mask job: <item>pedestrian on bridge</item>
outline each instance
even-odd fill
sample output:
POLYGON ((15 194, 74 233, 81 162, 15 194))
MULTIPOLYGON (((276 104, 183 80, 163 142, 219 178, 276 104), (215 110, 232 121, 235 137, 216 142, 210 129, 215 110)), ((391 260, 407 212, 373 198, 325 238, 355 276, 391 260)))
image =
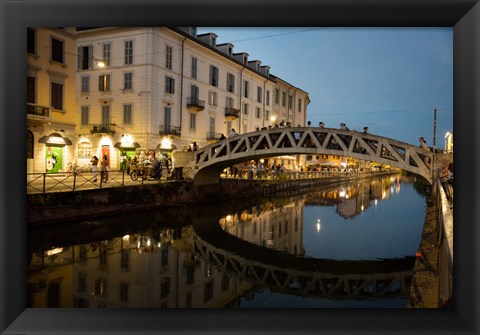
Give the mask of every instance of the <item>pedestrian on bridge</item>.
POLYGON ((363 134, 368 134, 369 130, 369 129, 366 125, 363 129, 363 134))
POLYGON ((235 130, 236 129, 232 128, 230 134, 229 133, 229 138, 231 138, 238 135, 235 130))
POLYGON ((429 150, 427 146, 427 143, 425 139, 423 138, 425 137, 420 137, 419 139, 420 147, 425 150, 429 150))
POLYGON ((321 129, 325 128, 325 126, 324 122, 319 122, 319 128, 323 128, 321 129))
POLYGON ((342 122, 341 124, 340 122, 340 129, 349 131, 349 129, 346 125, 346 124, 342 122))

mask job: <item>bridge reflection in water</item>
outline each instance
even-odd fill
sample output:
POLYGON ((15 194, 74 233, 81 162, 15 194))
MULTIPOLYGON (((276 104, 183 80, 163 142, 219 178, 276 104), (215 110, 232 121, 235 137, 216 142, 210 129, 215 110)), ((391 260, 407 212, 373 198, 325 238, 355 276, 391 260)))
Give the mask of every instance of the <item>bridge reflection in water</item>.
POLYGON ((367 187, 370 195, 365 197, 365 184, 356 183, 307 195, 263 200, 242 209, 228 209, 224 203, 222 210, 198 209, 141 214, 98 222, 85 222, 77 227, 77 234, 66 234, 72 227, 29 231, 30 254, 28 282, 29 307, 189 308, 248 307, 249 301, 276 294, 285 297, 301 297, 304 305, 294 307, 319 307, 308 303, 311 299, 326 301, 333 307, 339 307, 344 302, 353 301, 360 307, 370 307, 377 302, 383 307, 392 307, 391 299, 401 299, 405 303, 414 262, 414 255, 383 259, 344 260, 309 257, 308 244, 304 242, 311 231, 304 213, 310 204, 336 205, 337 216, 347 200, 356 199, 358 211, 350 216, 362 216, 369 203, 389 199, 387 193, 399 187, 398 180, 389 177, 374 181, 381 187, 367 187), (138 228, 132 230, 130 222, 135 222, 138 228))

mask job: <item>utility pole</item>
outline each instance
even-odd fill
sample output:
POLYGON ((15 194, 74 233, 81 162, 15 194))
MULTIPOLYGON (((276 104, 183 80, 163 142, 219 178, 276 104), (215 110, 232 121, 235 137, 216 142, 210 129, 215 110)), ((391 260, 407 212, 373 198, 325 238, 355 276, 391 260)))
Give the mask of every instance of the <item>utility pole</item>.
POLYGON ((436 147, 436 124, 437 112, 437 108, 434 108, 434 112, 433 129, 433 143, 432 147, 433 153, 432 172, 432 181, 435 186, 435 176, 436 178, 435 171, 435 162, 437 157, 436 152, 435 145, 436 147))
POLYGON ((433 130, 433 149, 435 153, 436 137, 436 124, 437 112, 437 108, 434 108, 434 113, 433 130))

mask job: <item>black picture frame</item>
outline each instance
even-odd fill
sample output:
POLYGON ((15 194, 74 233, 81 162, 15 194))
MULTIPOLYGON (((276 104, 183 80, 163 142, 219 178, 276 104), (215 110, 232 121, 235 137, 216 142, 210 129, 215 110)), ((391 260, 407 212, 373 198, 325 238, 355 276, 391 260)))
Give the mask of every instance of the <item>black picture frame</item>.
POLYGON ((291 0, 225 1, 207 0, 167 1, 152 0, 136 1, 14 1, 0 0, 1 91, 0 138, 1 157, 0 180, 0 213, 1 217, 0 266, 0 331, 4 334, 40 334, 69 333, 92 334, 108 333, 131 334, 153 333, 166 334, 244 334, 369 333, 479 334, 479 328, 479 215, 479 137, 478 133, 480 109, 480 7, 478 0, 379 0, 295 1, 291 0), (454 258, 454 307, 450 309, 420 310, 340 310, 292 309, 270 310, 141 310, 26 309, 26 245, 25 140, 26 118, 23 112, 26 98, 25 82, 26 26, 264 26, 289 26, 454 27, 454 130, 456 147, 454 153, 455 167, 454 258))

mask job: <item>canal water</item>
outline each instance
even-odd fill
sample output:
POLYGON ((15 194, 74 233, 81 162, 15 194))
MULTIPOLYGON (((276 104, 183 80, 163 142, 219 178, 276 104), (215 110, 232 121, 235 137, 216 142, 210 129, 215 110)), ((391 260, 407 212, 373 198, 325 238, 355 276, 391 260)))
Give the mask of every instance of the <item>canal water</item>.
POLYGON ((142 212, 99 220, 84 221, 47 228, 30 229, 28 239, 28 289, 29 307, 128 308, 406 308, 416 249, 420 243, 426 207, 425 196, 412 176, 398 175, 379 176, 338 185, 273 197, 212 204, 207 207, 188 207, 158 211, 142 212))

